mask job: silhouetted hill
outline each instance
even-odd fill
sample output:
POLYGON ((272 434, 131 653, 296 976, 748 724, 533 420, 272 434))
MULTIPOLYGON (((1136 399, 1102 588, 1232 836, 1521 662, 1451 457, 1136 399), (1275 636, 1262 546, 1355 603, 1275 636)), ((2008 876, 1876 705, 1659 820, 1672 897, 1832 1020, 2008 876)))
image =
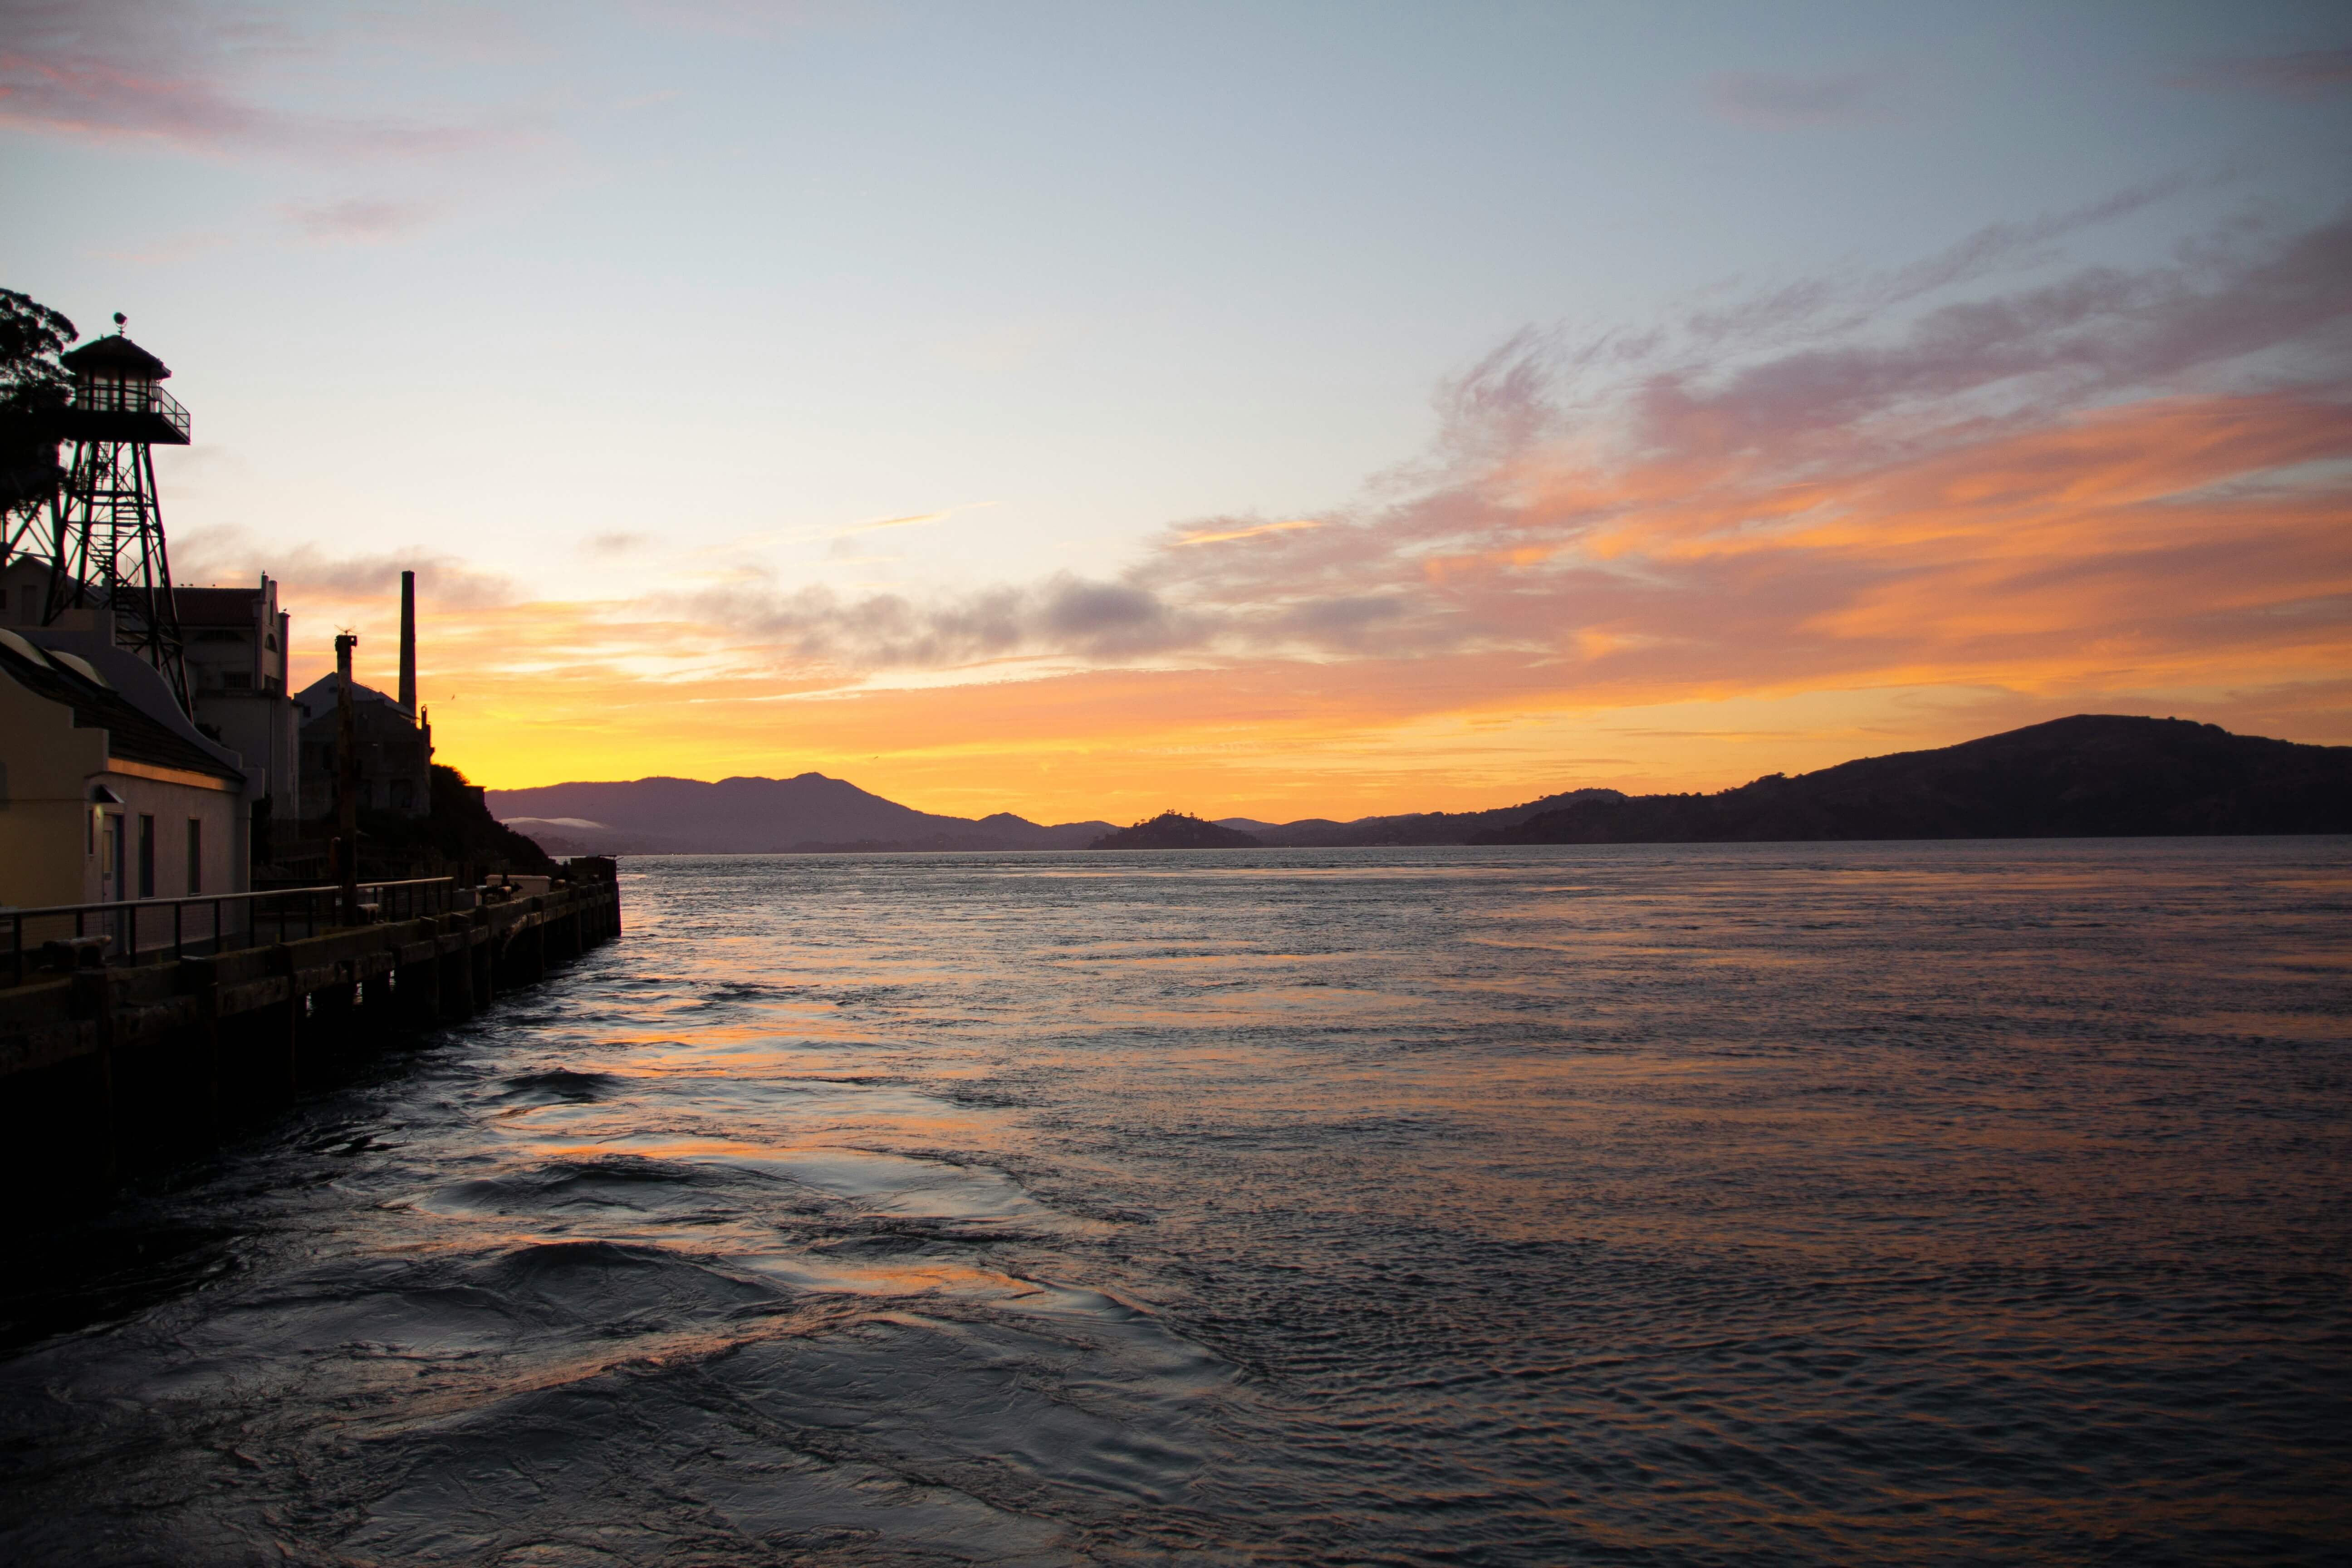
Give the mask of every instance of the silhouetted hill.
POLYGON ((509 826, 564 852, 613 853, 823 851, 846 849, 939 849, 1080 848, 1112 825, 1099 821, 1044 826, 1004 813, 976 820, 919 812, 818 773, 788 779, 733 777, 711 783, 667 776, 624 782, 576 783, 488 793, 489 810, 509 826))
MULTIPOLYGON (((824 774, 809 773, 787 780, 738 776, 713 783, 660 776, 626 782, 577 783, 488 793, 492 813, 556 854, 940 851, 1083 848, 1115 827, 1103 820, 1044 826, 1006 812, 971 820, 916 811, 824 774)), ((1586 789, 1484 812, 1402 814, 1343 822, 1317 818, 1279 825, 1234 818, 1221 824, 1266 847, 1295 847, 1461 844, 1482 829, 1513 825, 1540 812, 1583 800, 1623 798, 1615 791, 1586 789)))
POLYGON ((1580 803, 1473 838, 1475 843, 1633 843, 2326 833, 2352 832, 2352 750, 2234 735, 2208 723, 2138 717, 2080 715, 1939 749, 1863 759, 1793 778, 1772 775, 1719 794, 1643 796, 1580 803))
MULTIPOLYGON (((1115 828, 1102 820, 1044 826, 1006 812, 971 820, 919 812, 822 774, 808 773, 788 780, 738 776, 713 783, 660 776, 627 782, 578 783, 488 793, 490 808, 506 824, 556 854, 944 851, 1083 848, 1115 828)), ((1276 825, 1234 817, 1219 824, 1266 847, 1312 847, 1461 844, 1482 829, 1511 826, 1543 811, 1586 800, 1623 798, 1613 790, 1581 789, 1485 812, 1403 814, 1340 821, 1315 818, 1276 825)))
POLYGON ((1535 815, 1588 800, 1616 800, 1624 798, 1620 792, 1605 789, 1581 789, 1547 796, 1522 805, 1469 813, 1420 813, 1367 817, 1346 822, 1314 817, 1279 825, 1242 818, 1219 819, 1222 826, 1248 833, 1267 847, 1299 847, 1453 845, 1467 842, 1478 832, 1515 826, 1535 815))
MULTIPOLYGON (((2083 715, 1946 748, 1861 760, 1792 779, 1774 775, 1721 794, 1628 797, 1611 790, 1578 790, 1488 812, 1404 814, 1340 822, 1317 817, 1278 825, 1235 817, 1207 824, 1268 847, 1570 842, 1587 843, 2352 832, 2352 748, 2305 745, 2231 733, 2188 721, 2083 715)), ((1005 812, 973 820, 917 811, 813 772, 788 780, 739 777, 710 783, 667 777, 488 792, 490 813, 556 853, 1077 849, 1109 837, 1139 847, 1103 821, 1042 826, 1005 812)))
POLYGON ((1263 847, 1261 841, 1245 832, 1185 814, 1171 811, 1123 829, 1099 837, 1088 845, 1089 849, 1171 849, 1263 847))

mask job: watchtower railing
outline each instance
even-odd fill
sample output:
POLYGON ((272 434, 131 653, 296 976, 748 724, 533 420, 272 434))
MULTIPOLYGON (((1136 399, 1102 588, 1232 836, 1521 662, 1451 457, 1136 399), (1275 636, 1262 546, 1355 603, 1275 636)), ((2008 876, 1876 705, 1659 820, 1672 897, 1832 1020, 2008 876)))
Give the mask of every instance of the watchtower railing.
POLYGON ((108 414, 154 415, 163 418, 184 438, 191 434, 191 419, 186 408, 157 383, 139 380, 81 378, 75 383, 69 406, 74 411, 108 414))
MULTIPOLYGON (((337 929, 342 889, 340 885, 329 884, 269 891, 129 900, 19 909, 0 909, 0 920, 9 927, 10 946, 0 957, 11 985, 24 982, 29 952, 37 952, 50 942, 99 943, 102 963, 124 965, 229 951, 337 929)), ((447 912, 458 906, 455 877, 359 883, 361 905, 373 920, 392 921, 447 912)))

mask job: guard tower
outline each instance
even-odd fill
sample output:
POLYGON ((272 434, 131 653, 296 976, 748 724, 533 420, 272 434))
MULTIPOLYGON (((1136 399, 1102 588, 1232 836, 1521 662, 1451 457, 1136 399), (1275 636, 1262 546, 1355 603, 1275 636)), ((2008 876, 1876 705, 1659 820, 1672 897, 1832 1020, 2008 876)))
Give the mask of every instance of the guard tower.
POLYGON ((159 384, 172 374, 163 363, 122 335, 125 317, 116 313, 117 331, 59 357, 74 377, 70 405, 56 417, 59 437, 73 443, 64 484, 51 507, 51 571, 42 622, 55 625, 67 611, 96 605, 112 610, 118 642, 149 660, 164 677, 184 712, 192 707, 152 455, 153 445, 188 445, 189 414, 159 384))

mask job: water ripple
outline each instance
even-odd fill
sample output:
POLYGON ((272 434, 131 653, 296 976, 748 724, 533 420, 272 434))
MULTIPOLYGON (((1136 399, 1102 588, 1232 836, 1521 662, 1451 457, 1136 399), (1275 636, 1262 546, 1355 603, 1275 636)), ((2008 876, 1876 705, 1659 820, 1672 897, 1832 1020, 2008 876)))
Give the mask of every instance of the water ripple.
POLYGON ((2352 1552, 2352 847, 2340 839, 2203 842, 710 858, 630 861, 627 939, 298 1109, 214 1165, 154 1184, 99 1230, 22 1239, 15 1352, 0 1368, 0 1557, 30 1562, 1305 1563, 2340 1562, 2352 1552))

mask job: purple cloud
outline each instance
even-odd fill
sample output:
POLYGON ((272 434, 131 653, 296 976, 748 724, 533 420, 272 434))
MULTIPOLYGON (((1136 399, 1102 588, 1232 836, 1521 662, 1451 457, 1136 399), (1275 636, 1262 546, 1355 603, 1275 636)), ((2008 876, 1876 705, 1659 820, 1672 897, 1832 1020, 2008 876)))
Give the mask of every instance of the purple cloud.
POLYGON ((242 527, 229 525, 192 531, 173 542, 176 579, 184 584, 251 582, 258 569, 330 599, 381 599, 396 592, 402 571, 415 571, 421 590, 433 601, 454 607, 478 607, 514 603, 519 595, 515 584, 501 575, 482 571, 454 557, 421 547, 397 549, 367 555, 339 554, 308 543, 263 545, 242 527))
POLYGON ((2048 260, 2053 243, 2074 233, 2123 217, 2180 193, 2190 182, 2178 175, 2139 185, 2065 211, 1985 226, 1937 253, 1876 276, 1844 281, 1831 278, 1803 279, 1727 307, 1696 313, 1683 324, 1694 339, 1710 342, 1743 339, 1758 341, 1784 337, 1792 332, 1847 331, 1890 309, 2001 271, 2048 260))
POLYGON ((0 43, 0 121, 41 132, 101 139, 143 137, 203 153, 251 150, 315 156, 436 156, 525 139, 522 127, 499 117, 433 120, 382 115, 326 115, 272 109, 255 90, 267 65, 333 54, 332 41, 303 35, 284 22, 247 15, 123 0, 16 0, 7 7, 5 40, 0 43))
MULTIPOLYGON (((2053 532, 2050 563, 2028 552, 1999 568, 2020 595, 2061 595, 2068 572, 2095 585, 2142 569, 2175 587, 2217 550, 2245 566, 2264 535, 2220 507, 2160 551, 2164 510, 2152 501, 2146 561, 2119 551, 2095 521, 2102 506, 2128 502, 2142 468, 2173 462, 2190 486, 2246 479, 2346 451, 2340 407, 2352 400, 2352 217, 2297 235, 2210 241, 2146 270, 2092 268, 2050 281, 1934 307, 1923 290, 1976 279, 1992 261, 2065 230, 2076 214, 1991 230, 1911 268, 1850 285, 1807 282, 1733 309, 1705 333, 1605 334, 1580 344, 1538 330, 1516 333, 1440 392, 1440 429, 1428 457, 1382 476, 1356 503, 1277 528, 1248 516, 1186 519, 1112 581, 1069 576, 931 596, 788 592, 749 582, 669 605, 698 624, 724 626, 793 662, 845 672, 1038 658, 1098 665, 1472 656, 1707 679, 1743 647, 1765 648, 1790 679, 1825 676, 1905 634, 1890 605, 1915 579, 1967 600, 2006 552, 1984 546, 2025 516, 2084 509, 2081 529, 2053 532), (1863 521, 1933 512, 1959 543, 1945 554, 1933 530, 1875 540, 1863 521)), ((2310 554, 2321 526, 2286 509, 2277 549, 2310 554)), ((1982 633, 1987 658, 2007 645, 1982 633)))
POLYGON ((370 242, 383 239, 420 226, 428 215, 426 207, 416 204, 356 198, 314 205, 295 204, 280 206, 280 212, 307 238, 325 242, 370 242))
POLYGON ((739 585, 691 596, 683 605, 691 617, 733 626, 804 660, 863 668, 950 667, 1046 652, 1111 663, 1208 646, 1216 640, 1215 616, 1177 607, 1146 588, 1129 583, 1100 582, 1061 574, 1038 584, 991 588, 920 604, 891 593, 846 601, 821 587, 786 594, 739 585))
POLYGON ((1856 424, 1913 405, 1947 407, 1964 398, 1969 416, 1981 416, 2005 403, 2011 413, 2052 411, 2136 389, 2159 390, 2175 378, 2270 351, 2288 351, 2344 330, 2352 314, 2352 217, 2297 236, 2258 256, 2217 255, 2137 273, 2093 268, 2047 286, 1932 310, 1894 345, 1804 347, 1725 374, 1700 364, 1662 367, 1639 393, 1650 441, 1678 446, 1697 441, 1721 450, 1830 435, 1842 443, 1856 424))
POLYGON ((1886 118, 1886 110, 1880 90, 1884 79, 1869 72, 1856 71, 1819 75, 1798 75, 1756 72, 1717 73, 1708 83, 1709 99, 1717 113, 1740 123, 1775 128, 1797 128, 1886 118))
POLYGON ((2289 98, 2310 98, 2352 87, 2352 47, 2263 57, 2210 60, 2172 79, 2175 86, 2211 89, 2248 91, 2289 98))

